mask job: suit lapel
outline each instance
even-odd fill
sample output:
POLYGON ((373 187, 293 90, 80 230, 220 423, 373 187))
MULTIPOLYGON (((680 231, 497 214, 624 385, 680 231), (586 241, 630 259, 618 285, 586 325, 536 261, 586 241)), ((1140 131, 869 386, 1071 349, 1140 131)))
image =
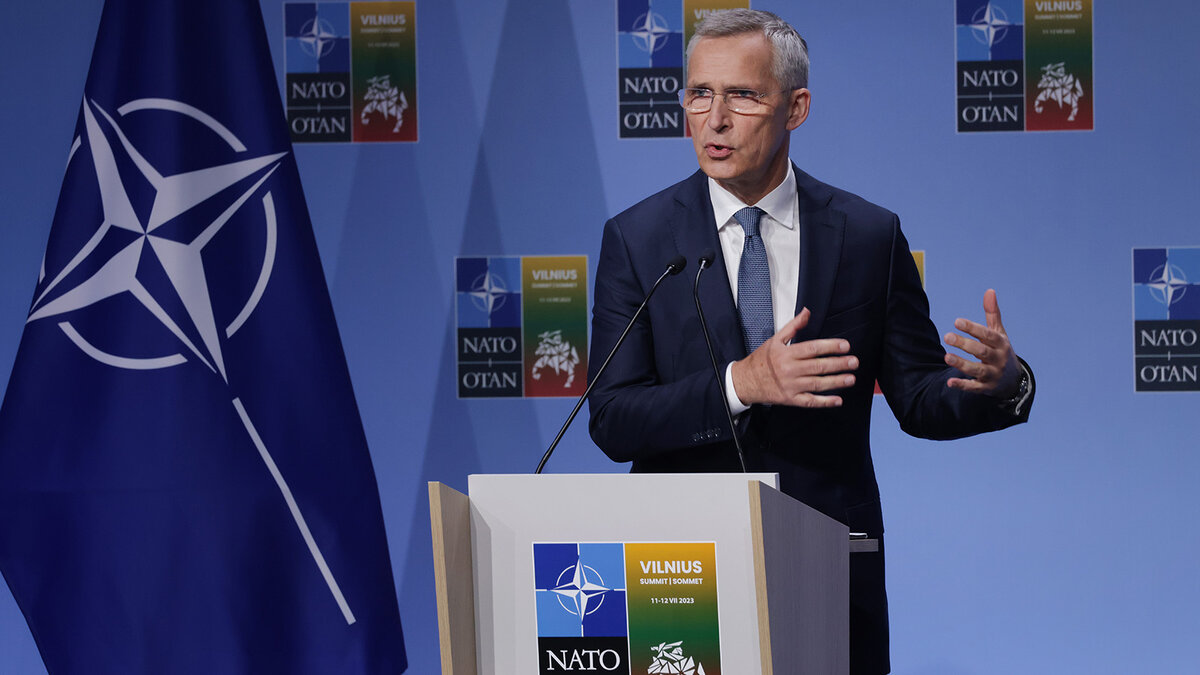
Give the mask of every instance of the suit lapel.
POLYGON ((719 363, 745 358, 740 326, 714 219, 708 188, 707 175, 698 170, 681 188, 676 195, 676 207, 671 219, 670 228, 679 251, 688 261, 687 273, 694 280, 700 256, 710 252, 714 254, 714 265, 703 273, 699 286, 699 294, 715 352, 719 363))
POLYGON ((845 214, 827 207, 833 195, 831 189, 793 166, 796 177, 798 195, 800 238, 800 269, 797 296, 796 313, 806 306, 811 314, 808 325, 798 333, 794 341, 808 340, 818 337, 830 304, 845 235, 845 214))

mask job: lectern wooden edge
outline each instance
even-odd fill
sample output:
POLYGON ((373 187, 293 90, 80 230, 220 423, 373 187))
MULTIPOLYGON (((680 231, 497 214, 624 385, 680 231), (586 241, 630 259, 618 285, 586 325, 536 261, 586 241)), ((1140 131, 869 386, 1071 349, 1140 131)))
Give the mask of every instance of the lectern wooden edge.
POLYGON ((469 497, 442 483, 430 481, 428 485, 441 661, 443 675, 477 675, 477 661, 469 497))
POLYGON ((801 664, 805 673, 848 673, 849 581, 849 551, 848 528, 810 507, 758 481, 748 481, 759 630, 762 675, 789 675, 801 664))

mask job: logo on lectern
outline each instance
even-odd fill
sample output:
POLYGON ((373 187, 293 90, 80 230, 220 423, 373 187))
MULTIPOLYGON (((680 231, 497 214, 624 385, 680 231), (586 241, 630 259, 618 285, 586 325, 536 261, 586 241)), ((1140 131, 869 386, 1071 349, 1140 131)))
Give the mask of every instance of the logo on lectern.
POLYGON ((623 544, 616 543, 537 543, 534 547, 535 596, 540 673, 600 672, 629 674, 623 544))
POLYGON ((585 672, 624 673, 677 673, 689 675, 721 675, 716 578, 716 545, 711 542, 640 542, 636 543, 537 543, 533 544, 536 611, 540 673, 585 672))

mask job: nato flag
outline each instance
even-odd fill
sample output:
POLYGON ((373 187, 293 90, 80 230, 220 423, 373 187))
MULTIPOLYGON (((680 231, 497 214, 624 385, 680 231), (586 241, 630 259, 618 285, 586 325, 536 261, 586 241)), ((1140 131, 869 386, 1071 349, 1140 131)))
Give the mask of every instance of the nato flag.
POLYGON ((0 415, 0 569, 27 621, 50 673, 338 674, 404 672, 406 659, 378 491, 298 176, 257 0, 107 0, 47 248, 0 415))

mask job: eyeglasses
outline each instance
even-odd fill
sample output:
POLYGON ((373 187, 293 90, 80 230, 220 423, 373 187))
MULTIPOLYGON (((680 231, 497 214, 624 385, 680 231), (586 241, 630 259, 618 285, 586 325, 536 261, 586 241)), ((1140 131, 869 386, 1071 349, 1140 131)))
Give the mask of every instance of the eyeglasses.
POLYGON ((762 100, 772 94, 785 92, 790 90, 783 90, 765 93, 747 89, 730 89, 723 92, 718 92, 705 88, 685 88, 678 91, 680 105, 689 113, 702 113, 710 111, 714 98, 722 97, 727 108, 733 112, 743 114, 753 114, 762 112, 768 107, 762 100))

